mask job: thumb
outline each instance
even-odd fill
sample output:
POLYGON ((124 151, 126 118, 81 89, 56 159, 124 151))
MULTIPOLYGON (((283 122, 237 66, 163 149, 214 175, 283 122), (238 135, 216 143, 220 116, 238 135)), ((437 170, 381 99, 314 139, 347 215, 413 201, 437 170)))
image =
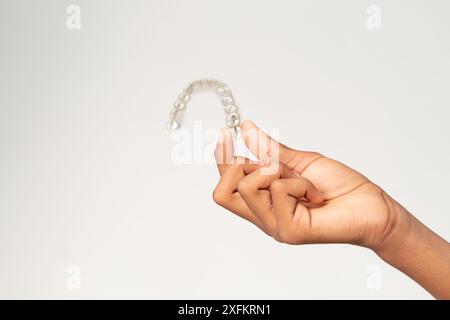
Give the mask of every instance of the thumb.
POLYGON ((248 120, 244 120, 241 125, 241 130, 244 142, 249 150, 260 160, 265 163, 276 162, 282 163, 288 166, 288 163, 296 153, 297 151, 286 146, 280 143, 265 133, 252 122, 248 120))
POLYGON ((281 163, 293 170, 300 173, 310 164, 323 156, 319 153, 306 151, 301 151, 290 148, 280 143, 262 131, 252 122, 246 119, 241 125, 241 130, 244 141, 247 147, 258 159, 267 164, 272 163, 281 163))

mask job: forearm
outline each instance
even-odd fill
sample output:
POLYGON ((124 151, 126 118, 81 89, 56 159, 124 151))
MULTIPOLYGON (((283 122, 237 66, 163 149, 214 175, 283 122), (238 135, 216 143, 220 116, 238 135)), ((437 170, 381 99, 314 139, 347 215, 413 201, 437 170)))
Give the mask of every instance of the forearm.
POLYGON ((395 227, 390 238, 383 247, 375 251, 381 258, 413 279, 429 292, 437 299, 450 299, 450 244, 445 240, 428 228, 399 205, 395 203, 394 210, 400 210, 403 212, 395 212, 399 215, 407 215, 407 225, 395 227))

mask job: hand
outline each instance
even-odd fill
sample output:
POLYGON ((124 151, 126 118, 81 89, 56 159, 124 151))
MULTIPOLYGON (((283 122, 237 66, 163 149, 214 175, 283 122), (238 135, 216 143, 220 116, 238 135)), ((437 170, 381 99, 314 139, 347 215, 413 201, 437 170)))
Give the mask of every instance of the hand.
POLYGON ((245 160, 233 157, 233 141, 229 130, 222 130, 222 138, 217 147, 216 153, 221 179, 214 193, 214 199, 217 203, 258 226, 265 232, 279 241, 291 244, 318 243, 350 243, 376 249, 382 246, 389 237, 394 227, 400 225, 406 228, 408 224, 408 216, 400 214, 394 209, 397 205, 384 191, 359 173, 339 162, 315 152, 297 151, 276 142, 260 130, 252 122, 246 121, 241 126, 243 138, 250 151, 261 160, 263 164, 251 163, 245 160), (268 170, 266 166, 271 166, 275 170, 268 170))
POLYGON ((221 178, 213 194, 214 200, 222 206, 253 223, 278 241, 291 244, 322 243, 350 243, 371 248, 385 261, 411 277, 437 298, 450 299, 450 244, 425 226, 380 188, 358 172, 337 161, 326 157, 318 153, 294 150, 278 143, 259 130, 253 123, 246 121, 241 126, 244 141, 251 152, 261 161, 255 164, 246 159, 234 157, 233 140, 228 130, 223 130, 215 153, 221 178))

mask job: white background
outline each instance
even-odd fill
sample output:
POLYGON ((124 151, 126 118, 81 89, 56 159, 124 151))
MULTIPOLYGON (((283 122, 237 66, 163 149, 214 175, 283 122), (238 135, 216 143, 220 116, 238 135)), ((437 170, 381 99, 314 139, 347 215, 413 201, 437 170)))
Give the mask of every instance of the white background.
MULTIPOLYGON (((448 1, 163 1, 11 1, 0 1, 0 298, 359 298, 430 298, 429 294, 404 275, 389 266, 367 249, 344 245, 287 246, 275 242, 253 226, 215 205, 210 197, 218 178, 215 165, 174 165, 171 158, 172 143, 164 128, 170 106, 183 86, 197 77, 214 77, 224 80, 232 89, 244 116, 264 128, 279 130, 281 140, 291 147, 318 151, 359 170, 383 188, 443 238, 450 239, 449 203, 450 117, 450 7, 448 1), (81 30, 68 30, 66 9, 71 3, 81 7, 81 30), (368 30, 366 7, 374 4, 381 8, 381 30, 368 30), (68 290, 66 268, 74 264, 81 269, 81 288, 68 290), (370 285, 370 265, 379 270, 379 288, 370 285)), ((205 93, 194 97, 183 121, 188 129, 200 118, 206 128, 223 127, 223 115, 215 95, 205 93)))

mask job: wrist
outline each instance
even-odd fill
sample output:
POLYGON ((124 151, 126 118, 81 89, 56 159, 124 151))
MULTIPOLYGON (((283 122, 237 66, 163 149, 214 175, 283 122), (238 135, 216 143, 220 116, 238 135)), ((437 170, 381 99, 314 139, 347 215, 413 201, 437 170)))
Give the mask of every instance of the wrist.
POLYGON ((372 248, 374 252, 382 258, 386 256, 395 255, 399 252, 396 251, 403 251, 408 244, 408 240, 415 228, 415 224, 419 222, 410 213, 386 193, 383 190, 383 196, 388 212, 389 217, 380 241, 379 242, 376 247, 372 248))
POLYGON ((374 250, 376 254, 386 262, 404 273, 414 280, 432 294, 436 298, 450 299, 450 244, 423 224, 393 199, 389 197, 388 205, 392 211, 392 226, 384 239, 379 246, 374 250))

